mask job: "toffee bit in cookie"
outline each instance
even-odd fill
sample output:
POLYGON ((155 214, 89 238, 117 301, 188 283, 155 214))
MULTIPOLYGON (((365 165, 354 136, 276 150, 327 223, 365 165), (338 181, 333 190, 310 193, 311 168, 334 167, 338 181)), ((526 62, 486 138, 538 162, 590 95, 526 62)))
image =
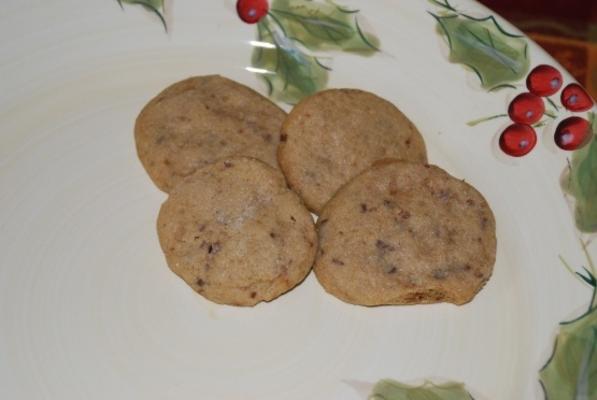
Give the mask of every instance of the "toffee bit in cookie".
POLYGON ((197 285, 201 287, 205 285, 205 283, 203 279, 199 278, 197 281, 197 285))
POLYGON ((388 265, 386 269, 386 273, 390 274, 394 274, 397 272, 398 268, 392 265, 388 265))
POLYGON ((405 300, 406 300, 407 303, 420 303, 425 297, 425 295, 423 293, 419 292, 415 292, 413 293, 408 295, 405 300))
POLYGON ((257 294, 258 293, 254 291, 252 292, 251 292, 250 296, 252 299, 256 298, 257 294))
POLYGON ((367 205, 368 204, 362 203, 361 202, 360 207, 362 213, 366 213, 368 208, 367 209, 367 205))
POLYGON ((470 206, 474 206, 475 204, 474 200, 470 199, 467 199, 466 202, 467 205, 470 206))
POLYGON ((395 202, 394 202, 391 200, 385 199, 383 202, 384 206, 389 209, 393 209, 395 206, 395 202))
POLYGON ((280 142, 286 142, 288 137, 286 134, 281 134, 280 137, 280 142))
POLYGON ((269 236, 273 239, 275 239, 277 236, 274 232, 270 232, 269 236))
POLYGON ((443 201, 447 201, 449 200, 451 195, 449 191, 447 190, 443 190, 443 189, 439 191, 438 197, 443 201))
POLYGON ((334 264, 342 266, 346 264, 342 261, 336 258, 332 258, 332 260, 331 260, 334 264))
POLYGON ((290 216, 290 219, 294 222, 296 222, 296 220, 294 216, 290 216))
POLYGON ((212 254, 214 255, 220 251, 221 246, 220 242, 215 242, 211 244, 210 244, 208 248, 208 254, 212 254))
POLYGON ((382 240, 378 239, 375 244, 378 249, 384 251, 395 251, 396 249, 395 247, 382 240))
POLYGON ((191 121, 192 120, 188 117, 183 115, 180 115, 175 118, 176 121, 186 123, 191 121))
POLYGON ((233 163, 226 161, 224 163, 225 168, 231 168, 233 165, 233 163))
POLYGON ((406 220, 410 218, 411 217, 411 213, 408 211, 404 210, 400 210, 399 212, 399 216, 403 219, 406 220))

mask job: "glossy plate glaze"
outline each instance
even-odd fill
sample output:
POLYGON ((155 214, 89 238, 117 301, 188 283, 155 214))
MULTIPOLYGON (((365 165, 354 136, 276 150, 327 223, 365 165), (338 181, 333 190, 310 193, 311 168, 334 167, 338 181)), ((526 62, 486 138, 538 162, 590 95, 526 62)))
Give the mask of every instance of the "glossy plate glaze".
MULTIPOLYGON (((597 323, 591 255, 596 259, 596 199, 597 141, 573 153, 560 150, 552 140, 559 122, 573 115, 561 105, 588 101, 577 87, 560 100, 561 91, 544 102, 547 112, 534 128, 538 134, 537 146, 522 159, 505 156, 498 145, 499 134, 512 123, 506 115, 510 101, 525 90, 524 79, 535 65, 550 64, 562 73, 563 87, 573 82, 570 76, 530 40, 489 10, 469 0, 345 2, 341 3, 274 0, 268 16, 255 26, 239 20, 234 1, 148 1, 155 13, 131 2, 64 0, 41 2, 6 0, 0 14, 0 353, 0 399, 341 399, 402 399, 401 392, 455 390, 444 398, 460 398, 468 392, 476 399, 567 399, 595 397, 597 323), (445 304, 422 306, 366 308, 347 305, 326 294, 311 275, 302 285, 276 301, 249 309, 215 305, 195 294, 167 268, 156 237, 155 220, 164 195, 151 184, 135 154, 133 123, 142 106, 163 87, 188 76, 215 73, 228 76, 288 104, 325 87, 354 87, 372 91, 394 102, 418 127, 426 139, 430 161, 475 185, 491 203, 497 219, 498 253, 493 277, 472 303, 459 307, 445 304)), ((592 110, 583 108, 575 115, 590 121, 592 110)), ((567 130, 559 138, 570 144, 575 132, 567 130)), ((517 141, 518 150, 530 143, 517 141)))

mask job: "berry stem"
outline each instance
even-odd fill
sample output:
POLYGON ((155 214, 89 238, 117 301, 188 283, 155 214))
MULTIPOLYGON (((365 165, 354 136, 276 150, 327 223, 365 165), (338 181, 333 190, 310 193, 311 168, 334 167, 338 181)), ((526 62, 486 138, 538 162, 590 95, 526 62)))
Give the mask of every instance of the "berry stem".
POLYGON ((545 126, 547 123, 547 121, 543 120, 541 121, 540 121, 533 125, 534 128, 539 128, 545 126))
POLYGON ((581 239, 581 243, 582 249, 587 259, 588 265, 590 271, 593 275, 597 275, 597 270, 590 254, 587 248, 588 244, 583 242, 581 239))
POLYGON ((551 113, 547 111, 545 111, 544 114, 548 117, 554 119, 558 118, 557 117, 556 115, 551 113))
POLYGON ((491 120, 508 116, 508 114, 499 114, 491 116, 477 119, 467 122, 467 125, 472 127, 484 122, 491 120))
POLYGON ((546 99, 553 108, 557 111, 559 111, 559 107, 557 105, 551 98, 547 97, 546 98, 546 99))

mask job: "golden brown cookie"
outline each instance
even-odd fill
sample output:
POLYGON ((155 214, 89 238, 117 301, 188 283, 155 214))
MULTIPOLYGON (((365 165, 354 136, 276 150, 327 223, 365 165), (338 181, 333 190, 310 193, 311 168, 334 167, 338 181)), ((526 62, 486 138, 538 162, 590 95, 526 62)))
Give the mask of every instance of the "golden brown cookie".
POLYGON ((455 178, 436 166, 386 160, 375 165, 345 185, 325 207, 318 221, 319 239, 319 250, 314 270, 318 279, 327 292, 346 302, 370 306, 378 305, 446 302, 461 304, 469 302, 483 286, 492 273, 496 252, 495 220, 492 211, 481 194, 466 182, 455 178))
POLYGON ((158 218, 158 233, 169 267, 197 292, 214 302, 241 306, 251 306, 260 302, 274 299, 292 288, 302 281, 311 269, 316 252, 317 238, 312 217, 296 194, 288 189, 281 173, 259 160, 241 157, 221 160, 203 168, 183 181, 172 190, 168 199, 162 206, 158 218))
POLYGON ((423 163, 426 163, 426 148, 422 137, 413 124, 391 103, 373 94, 359 90, 349 89, 333 89, 320 92, 300 102, 289 114, 282 127, 278 157, 278 161, 290 185, 303 199, 310 210, 318 214, 325 204, 342 185, 380 159, 387 158, 394 158, 423 163))
POLYGON ((280 127, 287 114, 266 98, 246 86, 217 75, 190 78, 174 84, 164 90, 147 104, 138 116, 135 127, 135 136, 138 155, 143 165, 154 182, 161 190, 168 192, 183 178, 190 175, 198 169, 219 159, 236 156, 248 156, 257 158, 277 168, 276 151, 278 144, 280 127))

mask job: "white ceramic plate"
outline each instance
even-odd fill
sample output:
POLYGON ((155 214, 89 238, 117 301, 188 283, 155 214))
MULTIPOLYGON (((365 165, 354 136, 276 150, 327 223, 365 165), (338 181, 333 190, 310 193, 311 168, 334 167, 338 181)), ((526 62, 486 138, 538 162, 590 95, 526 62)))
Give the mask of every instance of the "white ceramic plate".
MULTIPOLYGON (((312 274, 302 285, 274 302, 247 309, 215 305, 198 296, 168 269, 156 238, 155 219, 165 195, 153 186, 136 156, 132 131, 135 117, 146 102, 165 86, 188 76, 219 73, 267 93, 265 84, 244 68, 250 66, 256 27, 239 21, 233 1, 174 0, 166 4, 167 35, 155 15, 137 6, 119 7, 116 1, 55 0, 51 2, 4 0, 0 17, 0 370, 0 399, 366 399, 373 384, 384 377, 412 383, 425 379, 462 381, 477 399, 544 399, 538 373, 551 353, 558 323, 582 314, 592 294, 565 269, 557 256, 562 255, 574 269, 587 264, 569 205, 558 182, 570 155, 552 145, 553 123, 544 130, 534 151, 520 160, 502 156, 496 144, 498 133, 508 125, 507 117, 468 127, 466 121, 505 111, 509 100, 524 88, 487 93, 474 73, 448 60, 448 47, 428 11, 441 12, 441 7, 422 1, 345 2, 347 7, 359 5, 361 28, 379 37, 381 51, 367 58, 344 52, 330 52, 329 87, 357 87, 375 92, 401 107, 425 136, 431 162, 470 182, 484 194, 497 215, 498 252, 494 275, 471 304, 365 308, 348 305, 324 293, 312 274)), ((494 13, 469 0, 453 0, 459 11, 478 17, 494 13)), ((530 66, 545 63, 560 67, 528 39, 530 66)), ((519 32, 506 22, 498 20, 508 32, 519 32)))

